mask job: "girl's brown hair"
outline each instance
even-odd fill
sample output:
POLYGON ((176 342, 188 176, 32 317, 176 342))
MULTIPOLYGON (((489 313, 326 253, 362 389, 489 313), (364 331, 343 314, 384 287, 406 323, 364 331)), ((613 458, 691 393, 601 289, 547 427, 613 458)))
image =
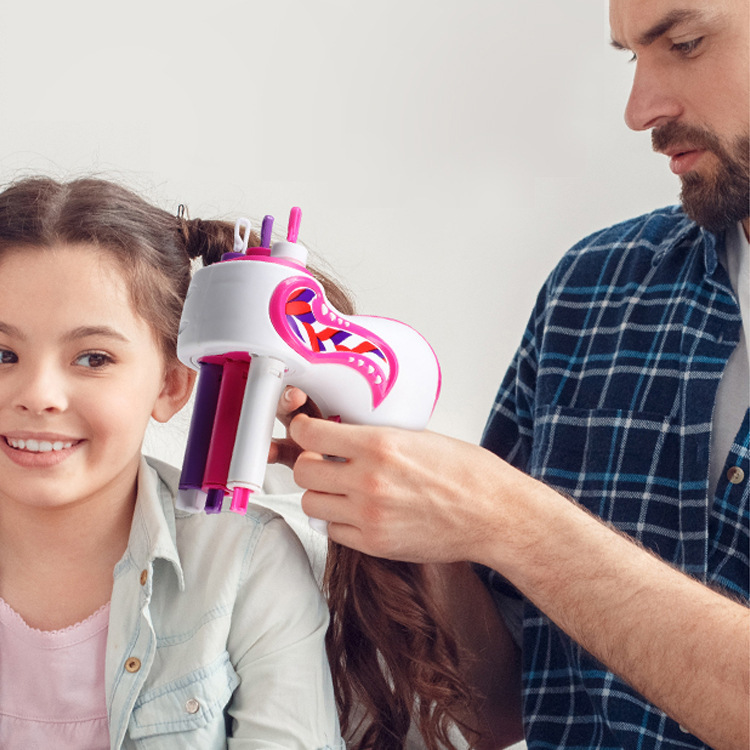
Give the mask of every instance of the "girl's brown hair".
MULTIPOLYGON (((0 193, 0 249, 50 248, 59 244, 94 246, 117 260, 129 284, 132 306, 151 326, 167 358, 174 358, 180 314, 190 280, 191 258, 202 257, 205 264, 220 259, 220 250, 215 242, 203 242, 201 226, 194 232, 188 223, 165 211, 150 204, 129 190, 110 181, 89 178, 63 183, 44 177, 34 177, 18 181, 0 193)), ((215 221, 211 234, 232 236, 232 226, 215 221)))
MULTIPOLYGON (((332 617, 326 641, 344 733, 357 733, 355 749, 392 750, 402 748, 416 707, 416 721, 429 749, 453 748, 447 733, 451 721, 458 721, 473 698, 458 672, 459 652, 449 626, 430 598, 417 565, 380 560, 330 542, 324 583, 332 617), (356 719, 358 708, 364 708, 364 718, 356 719)), ((192 259, 200 258, 205 266, 217 261, 233 247, 233 224, 222 221, 187 220, 154 206, 127 189, 107 180, 88 178, 63 183, 44 177, 21 179, 0 193, 0 254, 7 249, 50 248, 58 244, 94 246, 116 258, 129 284, 133 308, 151 325, 167 359, 175 358, 180 315, 190 281, 192 259)), ((353 306, 346 293, 324 275, 316 272, 330 302, 344 314, 353 314, 353 306)))
POLYGON ((472 731, 463 721, 469 716, 476 697, 463 678, 459 669, 461 654, 450 624, 431 596, 420 565, 381 559, 329 542, 324 583, 332 618, 326 639, 344 737, 357 737, 350 746, 355 750, 402 750, 411 724, 415 721, 428 750, 456 749, 449 736, 451 723, 472 731))

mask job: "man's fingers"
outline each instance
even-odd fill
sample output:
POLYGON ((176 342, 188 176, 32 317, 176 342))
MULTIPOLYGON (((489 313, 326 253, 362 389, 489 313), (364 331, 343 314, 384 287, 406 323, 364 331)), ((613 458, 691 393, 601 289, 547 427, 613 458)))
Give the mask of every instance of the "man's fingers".
POLYGON ((307 399, 306 395, 299 389, 292 387, 286 387, 281 395, 277 409, 277 417, 287 428, 297 410, 304 404, 307 399))
POLYGON ((295 483, 299 486, 314 491, 339 495, 347 494, 346 475, 345 477, 346 463, 322 455, 313 451, 302 451, 297 458, 293 466, 295 483))
POLYGON ((308 517, 322 520, 329 523, 329 535, 333 529, 332 538, 336 541, 341 541, 342 534, 349 538, 355 533, 361 535, 358 518, 351 498, 312 490, 307 490, 302 497, 302 510, 308 517))
POLYGON ((364 552, 367 554, 365 540, 360 529, 352 525, 329 522, 327 528, 327 536, 333 541, 341 545, 364 552))
POLYGON ((350 458, 355 445, 359 428, 355 425, 347 425, 336 422, 320 419, 312 419, 303 413, 293 419, 289 428, 289 434, 292 439, 305 450, 313 451, 322 455, 345 458, 350 458))
POLYGON ((283 390, 277 409, 277 418, 284 426, 288 428, 290 423, 295 416, 300 413, 308 414, 313 417, 322 417, 321 413, 315 403, 311 401, 303 391, 295 387, 291 386, 283 390))
POLYGON ((389 549, 389 529, 372 527, 369 523, 369 519, 358 499, 349 495, 336 495, 308 490, 302 496, 302 508, 307 516, 317 521, 311 526, 321 532, 323 528, 328 538, 335 542, 371 555, 382 556, 381 552, 389 549))

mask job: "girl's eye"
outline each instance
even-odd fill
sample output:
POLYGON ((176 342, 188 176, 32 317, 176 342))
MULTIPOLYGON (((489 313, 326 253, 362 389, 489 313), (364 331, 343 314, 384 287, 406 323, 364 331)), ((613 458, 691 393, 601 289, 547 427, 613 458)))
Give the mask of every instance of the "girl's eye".
POLYGON ((18 357, 13 351, 9 350, 0 349, 0 364, 12 364, 18 362, 18 357))
POLYGON ((95 369, 99 369, 109 364, 113 361, 109 355, 99 352, 89 352, 79 356, 75 361, 75 363, 84 367, 95 369))

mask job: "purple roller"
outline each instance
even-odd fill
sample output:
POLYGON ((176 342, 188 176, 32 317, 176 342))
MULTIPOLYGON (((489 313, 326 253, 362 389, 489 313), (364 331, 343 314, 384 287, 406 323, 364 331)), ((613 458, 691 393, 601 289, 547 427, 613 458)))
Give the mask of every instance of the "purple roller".
POLYGON ((201 511, 206 497, 201 490, 218 399, 223 368, 220 364, 202 363, 200 368, 191 422, 179 486, 180 490, 177 501, 178 507, 191 511, 201 511))
POLYGON ((270 215, 266 215, 262 222, 260 246, 264 248, 270 248, 274 221, 274 217, 270 215))
POLYGON ((208 490, 205 503, 205 512, 209 514, 217 513, 221 512, 225 493, 224 489, 218 488, 208 490))

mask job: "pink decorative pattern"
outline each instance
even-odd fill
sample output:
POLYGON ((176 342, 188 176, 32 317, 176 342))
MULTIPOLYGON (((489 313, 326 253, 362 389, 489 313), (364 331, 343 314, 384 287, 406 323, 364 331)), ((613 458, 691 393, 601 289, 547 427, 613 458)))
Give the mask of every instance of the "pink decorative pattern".
POLYGON ((298 276, 287 279, 278 286, 272 295, 269 312, 275 330, 293 350, 312 363, 320 362, 342 364, 354 370, 367 380, 373 395, 373 407, 377 407, 391 390, 398 374, 398 362, 394 352, 380 337, 355 322, 357 318, 348 318, 334 309, 328 302, 320 285, 312 277, 298 276))

